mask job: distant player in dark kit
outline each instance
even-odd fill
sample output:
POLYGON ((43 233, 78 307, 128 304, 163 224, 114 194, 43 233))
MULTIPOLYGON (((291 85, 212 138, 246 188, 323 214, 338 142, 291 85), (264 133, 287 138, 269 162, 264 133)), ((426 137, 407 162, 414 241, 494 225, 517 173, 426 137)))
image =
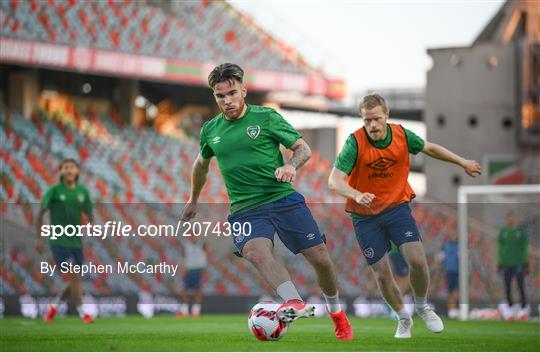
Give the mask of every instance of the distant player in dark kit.
MULTIPOLYGON (((41 228, 43 224, 43 217, 46 212, 50 211, 50 225, 59 225, 65 227, 69 225, 76 226, 81 224, 81 217, 83 213, 92 224, 92 202, 87 189, 79 183, 79 167, 76 161, 72 159, 64 159, 60 165, 60 181, 46 192, 41 202, 41 208, 37 218, 37 234, 36 249, 40 253, 44 250, 43 241, 41 235, 41 228)), ((45 322, 52 322, 61 303, 66 302, 70 296, 76 306, 79 315, 84 323, 94 323, 94 318, 83 311, 82 300, 82 286, 80 274, 71 273, 68 282, 54 302, 50 305, 44 318, 45 322)), ((74 265, 82 265, 84 261, 83 254, 82 238, 77 236, 62 236, 55 239, 50 239, 49 244, 56 263, 60 267, 63 262, 70 263, 74 265)))
POLYGON ((182 294, 182 301, 179 312, 176 314, 180 319, 190 314, 194 318, 198 317, 201 311, 203 291, 202 282, 203 273, 208 263, 205 243, 199 237, 191 236, 184 241, 182 243, 184 259, 184 266, 186 270, 184 278, 184 286, 182 294), (191 313, 189 309, 190 300, 191 297, 192 302, 191 313))
POLYGON ((339 302, 336 273, 323 238, 303 196, 294 190, 291 184, 295 180, 297 171, 311 157, 311 150, 300 134, 274 109, 244 103, 247 92, 243 82, 244 72, 238 65, 226 63, 213 69, 208 80, 216 101, 222 113, 203 125, 200 135, 200 153, 193 166, 192 175, 191 196, 181 216, 185 220, 191 219, 196 215, 198 199, 206 179, 211 158, 215 156, 224 179, 231 204, 229 223, 250 224, 251 233, 233 237, 236 253, 251 262, 261 275, 285 302, 277 311, 278 319, 290 322, 298 318, 313 315, 314 307, 304 303, 284 266, 273 257, 273 239, 276 232, 286 247, 294 254, 302 253, 315 270, 319 285, 325 297, 328 310, 334 322, 336 337, 341 340, 351 340, 353 335, 352 328, 339 302), (280 144, 293 152, 292 157, 285 162, 280 151, 280 144))
POLYGON ((527 303, 525 289, 525 276, 529 273, 528 260, 528 236, 525 228, 518 225, 514 211, 507 212, 507 223, 500 231, 498 237, 498 262, 499 272, 503 274, 507 303, 512 313, 506 318, 510 320, 515 319, 527 320, 528 316, 527 303), (521 307, 514 307, 512 296, 512 281, 514 277, 516 279, 521 299, 521 307))
POLYGON ((444 240, 441 251, 441 260, 444 261, 444 266, 447 294, 447 302, 448 318, 453 319, 458 318, 459 314, 457 306, 458 302, 459 276, 459 252, 457 232, 454 229, 449 232, 448 238, 444 240))
POLYGON ((480 165, 475 161, 465 159, 436 144, 426 141, 399 125, 387 123, 389 111, 384 98, 377 94, 371 94, 362 98, 359 107, 359 113, 365 125, 349 136, 335 163, 329 178, 330 189, 347 198, 346 209, 351 215, 359 245, 376 278, 381 293, 386 301, 398 315, 399 321, 395 338, 410 338, 413 324, 412 318, 404 307, 402 296, 392 274, 388 259, 391 241, 398 246, 409 267, 409 276, 415 299, 416 312, 424 321, 431 332, 442 332, 444 328, 442 321, 427 303, 426 297, 429 284, 429 273, 426 258, 418 229, 408 203, 416 196, 408 183, 409 169, 409 153, 416 154, 422 152, 431 157, 456 164, 462 167, 472 177, 480 173, 480 165))

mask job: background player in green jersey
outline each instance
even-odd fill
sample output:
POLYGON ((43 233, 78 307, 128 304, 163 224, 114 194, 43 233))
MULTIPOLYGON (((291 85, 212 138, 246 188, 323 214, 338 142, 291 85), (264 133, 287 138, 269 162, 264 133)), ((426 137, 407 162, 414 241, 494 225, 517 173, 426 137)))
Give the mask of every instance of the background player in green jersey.
POLYGON ((295 254, 302 253, 315 270, 319 285, 325 297, 328 311, 334 322, 336 337, 341 340, 351 340, 353 335, 352 328, 339 302, 336 274, 322 235, 303 198, 291 185, 296 176, 296 172, 311 156, 310 148, 297 131, 273 109, 244 103, 247 91, 243 83, 243 71, 238 65, 226 63, 217 67, 209 74, 209 86, 222 113, 204 125, 200 135, 200 153, 193 166, 192 175, 191 196, 182 213, 183 220, 190 220, 196 215, 199 196, 207 177, 210 159, 215 156, 224 179, 231 205, 229 223, 250 224, 251 233, 233 237, 236 253, 251 262, 260 274, 285 302, 278 310, 278 316, 281 320, 292 321, 299 317, 313 315, 314 307, 305 304, 291 280, 290 274, 281 263, 277 262, 272 253, 274 236, 276 232, 286 247, 295 254), (285 164, 279 148, 280 144, 294 153, 285 164))
MULTIPOLYGON (((72 159, 65 159, 60 165, 60 179, 59 183, 50 187, 43 197, 37 223, 37 233, 36 250, 41 253, 44 247, 41 235, 41 228, 43 224, 43 217, 46 212, 50 211, 50 224, 64 226, 72 225, 76 226, 81 224, 81 217, 83 213, 87 216, 89 222, 92 223, 92 203, 87 189, 78 182, 79 176, 79 168, 77 162, 72 159)), ((88 323, 94 322, 94 318, 84 312, 82 304, 82 288, 80 275, 71 273, 68 282, 59 295, 49 307, 44 319, 47 322, 51 322, 58 311, 58 306, 67 301, 71 297, 83 322, 88 323)), ((68 237, 62 236, 55 239, 50 239, 49 244, 57 265, 66 262, 79 266, 83 264, 83 253, 81 237, 76 236, 68 237)))
POLYGON ((511 314, 507 319, 512 319, 516 318, 523 319, 527 319, 528 315, 527 308, 527 304, 524 281, 524 277, 528 274, 528 236, 525 229, 517 224, 515 213, 511 211, 507 213, 507 223, 500 231, 498 237, 498 263, 499 271, 503 276, 507 301, 511 314), (521 307, 513 307, 512 293, 512 278, 516 278, 521 299, 521 307))

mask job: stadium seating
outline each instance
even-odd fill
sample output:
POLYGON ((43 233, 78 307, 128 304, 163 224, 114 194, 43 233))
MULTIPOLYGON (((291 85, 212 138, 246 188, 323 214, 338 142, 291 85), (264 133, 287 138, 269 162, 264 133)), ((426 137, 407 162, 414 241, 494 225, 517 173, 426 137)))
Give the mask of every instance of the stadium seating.
POLYGON ((223 1, 177 1, 174 14, 159 7, 146 5, 144 1, 98 1, 64 0, 48 1, 30 0, 26 1, 10 0, 0 2, 0 25, 2 36, 30 40, 85 47, 169 58, 200 63, 230 61, 244 63, 245 67, 283 72, 306 74, 310 70, 302 60, 257 27, 245 16, 223 1))

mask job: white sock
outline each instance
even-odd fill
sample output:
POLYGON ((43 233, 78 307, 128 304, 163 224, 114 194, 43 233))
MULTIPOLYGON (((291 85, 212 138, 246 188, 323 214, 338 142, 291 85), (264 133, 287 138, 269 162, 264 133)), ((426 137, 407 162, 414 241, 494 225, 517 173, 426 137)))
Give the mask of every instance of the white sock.
POLYGON ((410 294, 407 294, 403 296, 403 300, 404 304, 409 304, 413 302, 412 297, 410 294))
POLYGON ((277 294, 286 302, 293 299, 302 300, 302 299, 297 290, 292 282, 293 281, 286 281, 278 286, 276 290, 277 294))
POLYGON ((427 297, 415 297, 415 303, 416 309, 422 309, 427 306, 427 297))
POLYGON ((181 304, 180 307, 180 313, 182 313, 184 315, 188 315, 189 311, 189 305, 187 304, 181 304))
POLYGON ((82 305, 78 306, 77 307, 77 311, 80 317, 82 318, 84 315, 85 314, 83 310, 82 305))
POLYGON ((192 310, 191 314, 194 315, 199 315, 201 310, 201 304, 193 304, 192 306, 192 310))
POLYGON ((400 311, 396 312, 397 315, 400 320, 403 319, 410 319, 411 317, 409 313, 408 312, 404 306, 400 311))
POLYGON ((327 306, 328 310, 333 313, 336 313, 342 310, 341 307, 339 299, 339 293, 337 293, 333 296, 327 296, 327 295, 323 293, 327 306))

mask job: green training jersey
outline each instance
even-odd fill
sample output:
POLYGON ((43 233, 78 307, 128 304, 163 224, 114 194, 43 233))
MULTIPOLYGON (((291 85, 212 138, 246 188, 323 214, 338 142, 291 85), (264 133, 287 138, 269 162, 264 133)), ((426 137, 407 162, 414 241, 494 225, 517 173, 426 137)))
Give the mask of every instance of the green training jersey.
MULTIPOLYGON (((50 212, 51 225, 59 225, 63 226, 72 225, 80 225, 82 213, 91 214, 92 208, 92 204, 88 190, 78 182, 73 189, 68 187, 62 182, 50 187, 42 199, 41 206, 42 210, 48 209, 50 212)), ((82 242, 81 237, 75 236, 70 237, 62 236, 55 239, 49 239, 50 246, 62 246, 72 248, 82 248, 82 242)))
MULTIPOLYGON (((355 166, 358 153, 358 146, 355 138, 352 133, 346 141, 342 150, 339 154, 334 164, 335 167, 340 170, 349 175, 355 166)), ((409 130, 404 129, 408 145, 409 153, 415 154, 415 155, 423 150, 425 144, 424 140, 409 130)), ((377 148, 386 148, 392 143, 392 131, 389 124, 387 124, 387 134, 385 139, 380 141, 374 141, 368 136, 369 141, 377 148)))
POLYGON ((251 209, 264 204, 279 200, 295 192, 290 183, 278 182, 274 174, 276 169, 284 165, 283 157, 279 148, 280 143, 289 149, 301 136, 281 115, 271 108, 252 105, 248 105, 244 116, 235 120, 227 120, 222 113, 203 125, 200 136, 200 152, 202 157, 206 159, 215 156, 224 179, 231 205, 231 213, 251 209))
POLYGON ((521 227, 512 228, 508 227, 504 227, 500 231, 498 239, 498 258, 499 264, 507 267, 520 266, 524 264, 528 261, 528 237, 525 229, 521 227))

